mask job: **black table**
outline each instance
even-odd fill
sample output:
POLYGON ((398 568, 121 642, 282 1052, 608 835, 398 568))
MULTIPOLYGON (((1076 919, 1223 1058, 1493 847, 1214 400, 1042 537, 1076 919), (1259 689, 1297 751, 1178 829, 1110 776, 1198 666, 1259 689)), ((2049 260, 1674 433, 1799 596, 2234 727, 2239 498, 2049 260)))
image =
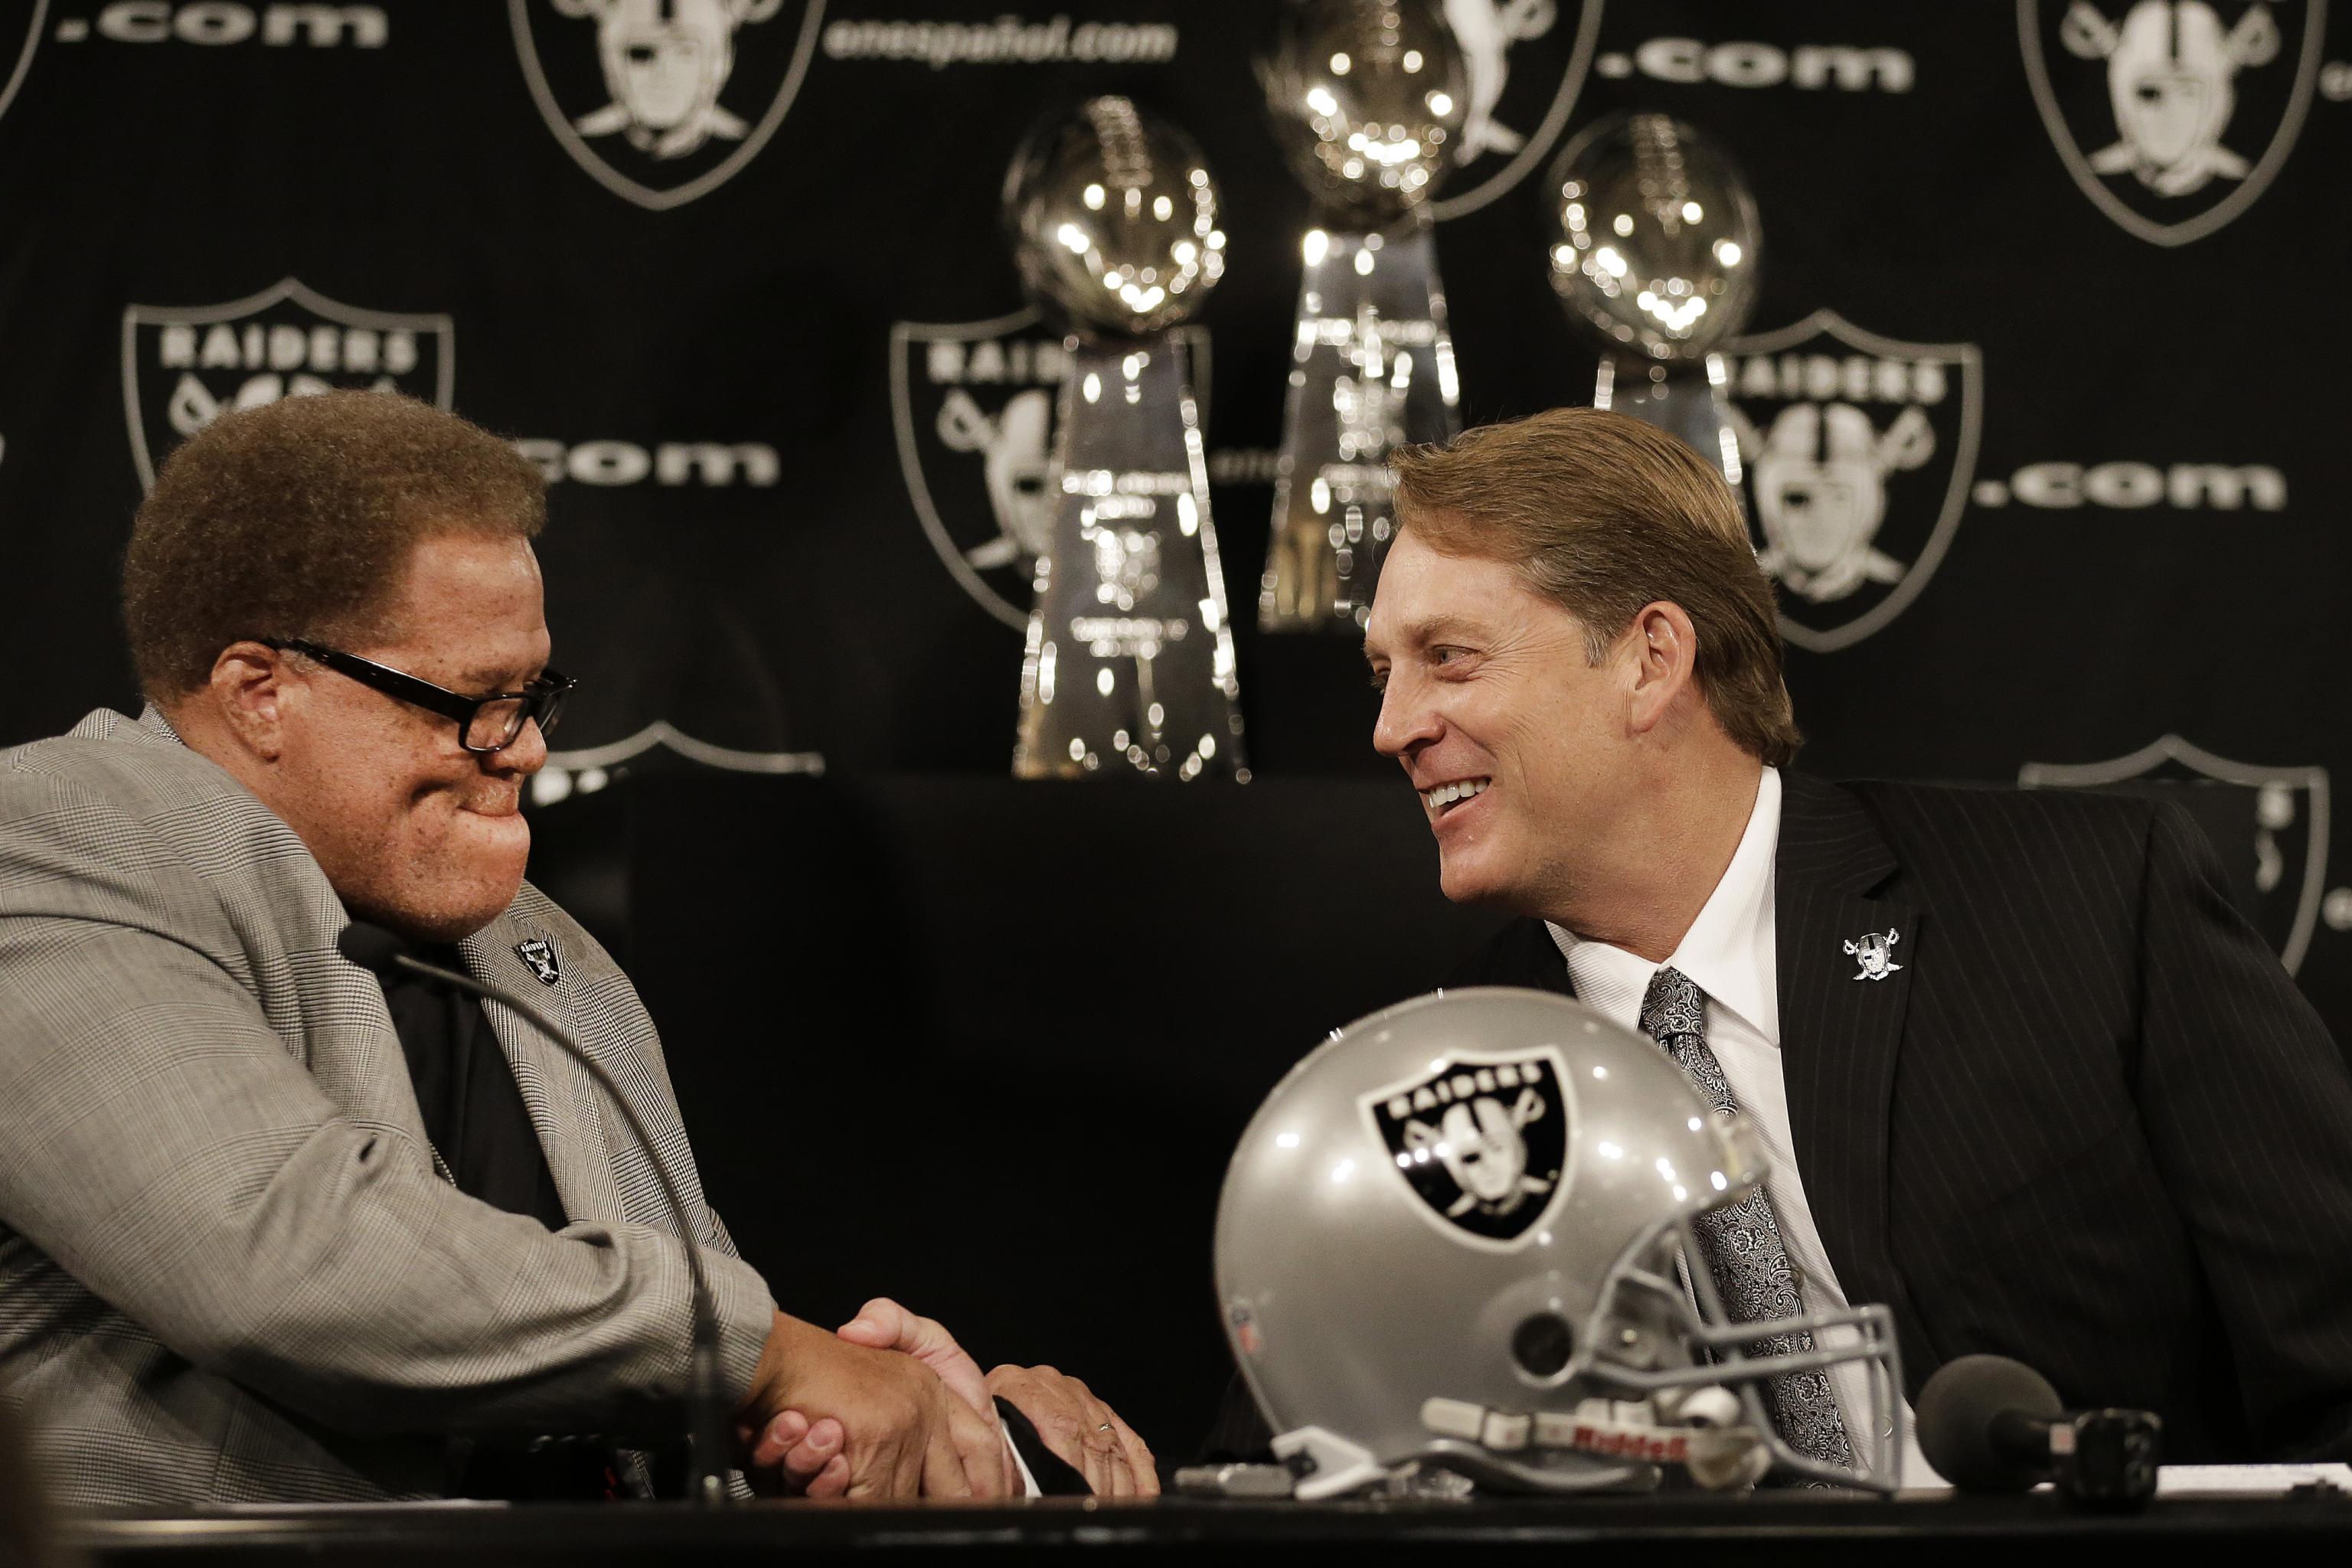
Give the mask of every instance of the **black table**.
POLYGON ((773 1501, 702 1514, 676 1505, 311 1510, 202 1519, 124 1518, 77 1521, 67 1540, 98 1564, 145 1568, 415 1563, 520 1565, 928 1560, 966 1563, 1085 1556, 1129 1562, 1178 1559, 1234 1563, 1513 1558, 1561 1563, 1762 1564, 1766 1563, 1995 1563, 2060 1557, 2092 1563, 2126 1553, 2250 1552, 2252 1563, 2340 1562, 2352 1547, 2352 1493, 2320 1487, 2274 1499, 2164 1499, 2137 1514, 2086 1513, 2048 1495, 1886 1500, 1771 1493, 1745 1498, 1601 1499, 1534 1501, 1303 1503, 1169 1500, 1141 1505, 1048 1499, 1020 1506, 891 1508, 773 1501))

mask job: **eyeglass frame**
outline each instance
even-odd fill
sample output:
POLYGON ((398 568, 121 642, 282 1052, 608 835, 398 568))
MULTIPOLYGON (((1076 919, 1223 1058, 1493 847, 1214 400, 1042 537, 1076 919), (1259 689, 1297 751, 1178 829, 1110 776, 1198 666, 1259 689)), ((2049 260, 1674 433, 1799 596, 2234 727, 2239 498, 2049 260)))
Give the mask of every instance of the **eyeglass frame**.
POLYGON ((304 639, 257 638, 273 650, 296 653, 375 690, 457 721, 461 748, 474 755, 495 755, 520 741, 525 724, 536 722, 544 737, 560 717, 562 701, 580 683, 549 667, 521 690, 469 697, 388 666, 304 639), (481 708, 500 701, 521 701, 521 716, 509 739, 492 747, 476 746, 467 737, 481 708))

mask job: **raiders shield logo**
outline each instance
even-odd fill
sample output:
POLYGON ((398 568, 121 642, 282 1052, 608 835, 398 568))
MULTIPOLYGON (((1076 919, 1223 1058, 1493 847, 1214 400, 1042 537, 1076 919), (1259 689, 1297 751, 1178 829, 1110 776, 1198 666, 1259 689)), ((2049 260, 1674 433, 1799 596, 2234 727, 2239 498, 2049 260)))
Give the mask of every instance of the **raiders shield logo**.
POLYGON ((2088 764, 2026 763, 2019 773, 2021 788, 2073 787, 2148 795, 2182 804, 2196 817, 2221 856, 2234 901, 2269 938, 2289 973, 2295 973, 2308 950, 2320 913, 2330 845, 2328 772, 2323 766, 2266 767, 2229 761, 2169 733, 2127 755, 2088 764))
POLYGON ((2020 0, 2018 22, 2024 64, 2041 116, 2073 179, 2095 205, 2127 232, 2157 245, 2179 246, 2214 232, 2248 209, 2275 176, 2301 131, 2320 75, 2326 0, 2020 0))
POLYGON ((134 462, 144 485, 152 489, 157 467, 172 448, 226 411, 260 405, 288 396, 352 388, 396 392, 451 407, 454 379, 454 325, 447 314, 400 314, 363 310, 332 300, 290 278, 260 293, 223 305, 186 308, 132 305, 123 314, 121 353, 126 417, 134 462))
POLYGON ((800 88, 818 39, 824 0, 509 0, 510 22, 526 79, 550 130, 575 161, 610 191, 651 210, 671 209, 706 195, 742 170, 773 135, 800 88))
POLYGON ((0 80, 0 115, 4 115, 17 95, 31 67, 34 53, 43 35, 49 0, 9 0, 0 4, 0 71, 5 71, 5 80, 0 80))
POLYGON ((1546 1048, 1507 1054, 1454 1053, 1430 1072, 1364 1097, 1361 1107, 1388 1152, 1399 1178, 1410 1187, 1432 1222, 1460 1242, 1504 1250, 1520 1243, 1559 1198, 1573 1111, 1559 1052, 1546 1048))
POLYGON ((533 974, 542 984, 551 987, 559 984, 562 976, 558 955, 551 942, 544 938, 533 938, 517 944, 515 951, 533 974))
POLYGON ((1572 20, 1560 15, 1573 0, 1444 0, 1443 12, 1464 53, 1468 104, 1455 165, 1431 210, 1441 221, 1475 211, 1511 191, 1541 162, 1568 123, 1593 58, 1602 8, 1601 0, 1583 0, 1572 20))
MULTIPOLYGON (((1034 309, 970 323, 898 322, 891 329, 891 392, 897 443, 910 501, 940 561, 976 603, 1011 628, 1026 631, 1038 554, 1050 544, 1054 510, 1046 479, 1059 419, 1059 394, 1067 356, 1061 335, 1047 330, 1034 309)), ((1211 370, 1207 331, 1194 324, 1174 330, 1187 345, 1197 403, 1204 426, 1211 370)))
POLYGON ((1743 463, 1750 521, 1759 561, 1780 587, 1782 633, 1795 646, 1822 653, 1851 646, 1884 627, 1920 593, 1940 562, 1964 511, 1976 463, 1981 423, 1980 355, 1975 344, 1912 344, 1865 331, 1826 310, 1784 330, 1728 341, 1723 347, 1729 409, 1743 463))

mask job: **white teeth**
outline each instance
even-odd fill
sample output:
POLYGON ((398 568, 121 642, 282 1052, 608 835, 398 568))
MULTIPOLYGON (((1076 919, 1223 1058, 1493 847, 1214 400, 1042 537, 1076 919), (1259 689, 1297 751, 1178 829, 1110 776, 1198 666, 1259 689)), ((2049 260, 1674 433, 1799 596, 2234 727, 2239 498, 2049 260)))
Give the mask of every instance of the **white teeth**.
POLYGON ((1423 798, 1432 808, 1442 809, 1458 801, 1469 798, 1482 793, 1490 786, 1492 781, 1486 779, 1474 779, 1442 784, 1423 793, 1423 798))

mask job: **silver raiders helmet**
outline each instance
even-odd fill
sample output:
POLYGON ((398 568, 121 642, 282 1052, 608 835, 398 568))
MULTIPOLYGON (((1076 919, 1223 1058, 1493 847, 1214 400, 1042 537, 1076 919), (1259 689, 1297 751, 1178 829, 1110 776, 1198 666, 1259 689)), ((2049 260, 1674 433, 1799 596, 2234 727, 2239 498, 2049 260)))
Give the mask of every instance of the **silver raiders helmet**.
POLYGON ((1898 1473, 1894 1416, 1900 1373, 1889 1312, 1873 1306, 1735 1326, 1726 1316, 1691 1228, 1694 1216, 1748 1196, 1766 1175, 1761 1152, 1743 1121, 1716 1114, 1656 1044, 1564 997, 1532 990, 1480 988, 1439 993, 1381 1011, 1339 1030, 1284 1078, 1250 1123, 1224 1180, 1213 1247, 1217 1288, 1232 1349, 1303 1497, 1329 1497, 1450 1469, 1487 1489, 1526 1491, 1649 1489, 1675 1470, 1706 1489, 1751 1486, 1777 1465, 1788 1477, 1890 1490, 1898 1473), (1801 1457, 1775 1434, 1758 1387, 1760 1379, 1843 1361, 1865 1363, 1873 1409, 1852 1470, 1801 1457), (1794 1353, 1766 1342, 1802 1331, 1820 1347, 1794 1353))

